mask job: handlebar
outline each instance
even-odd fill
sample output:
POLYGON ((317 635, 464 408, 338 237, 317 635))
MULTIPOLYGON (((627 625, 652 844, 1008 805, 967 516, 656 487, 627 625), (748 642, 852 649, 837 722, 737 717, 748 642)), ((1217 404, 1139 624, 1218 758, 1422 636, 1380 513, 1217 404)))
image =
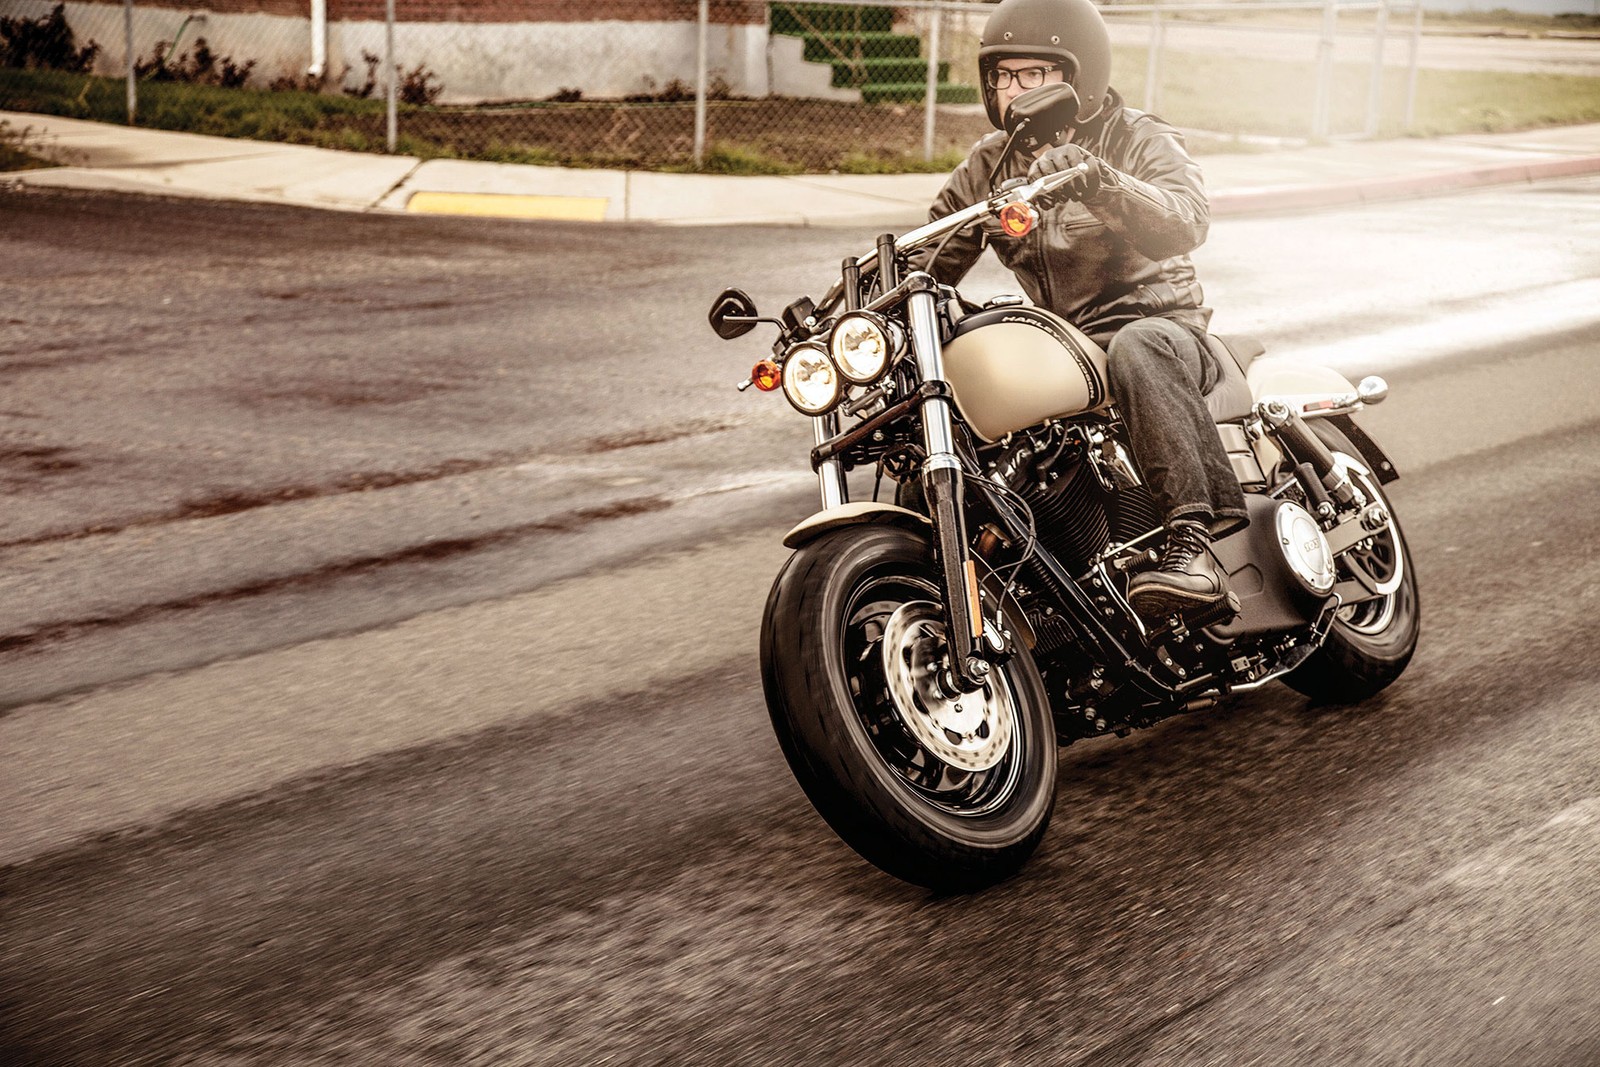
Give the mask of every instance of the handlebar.
MULTIPOLYGON (((986 217, 997 216, 1004 207, 1017 202, 1034 203, 1087 175, 1089 166, 1087 162, 1015 187, 994 192, 989 198, 907 232, 894 240, 895 253, 903 255, 930 245, 986 217)), ((817 311, 819 316, 832 313, 843 294, 843 279, 832 286, 820 302, 817 311)), ((878 251, 874 248, 856 261, 862 274, 878 270, 878 251)))

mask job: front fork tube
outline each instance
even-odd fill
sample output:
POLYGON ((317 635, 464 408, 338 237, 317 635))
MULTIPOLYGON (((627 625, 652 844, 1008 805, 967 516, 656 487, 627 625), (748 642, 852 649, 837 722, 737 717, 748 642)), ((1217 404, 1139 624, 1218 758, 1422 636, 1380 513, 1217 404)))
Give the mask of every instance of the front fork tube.
POLYGON ((975 564, 968 554, 963 508, 963 473, 958 467, 936 466, 924 465, 921 483, 935 531, 937 552, 945 594, 944 601, 947 641, 951 659, 946 687, 958 692, 968 692, 981 688, 989 674, 990 664, 983 656, 982 642, 984 627, 975 564))
MULTIPOLYGON (((946 630, 950 657, 948 686, 958 692, 970 692, 982 687, 991 669, 983 650, 984 625, 975 564, 968 552, 963 499, 963 473, 955 451, 953 421, 948 397, 934 396, 924 401, 921 411, 926 459, 919 477, 935 532, 937 554, 943 580, 946 630)), ((930 277, 927 288, 914 291, 906 298, 914 351, 923 383, 945 382, 941 344, 937 321, 937 305, 930 277)))
MULTIPOLYGON (((827 509, 836 507, 848 502, 848 490, 842 463, 837 457, 823 461, 817 468, 822 508, 827 509)), ((840 432, 840 419, 836 410, 813 418, 815 444, 819 445, 833 438, 840 432)))

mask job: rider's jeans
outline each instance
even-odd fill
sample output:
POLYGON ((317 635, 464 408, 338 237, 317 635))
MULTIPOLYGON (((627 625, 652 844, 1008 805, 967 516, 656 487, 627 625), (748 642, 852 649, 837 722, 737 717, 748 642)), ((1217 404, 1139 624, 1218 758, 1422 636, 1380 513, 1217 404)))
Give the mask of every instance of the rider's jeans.
POLYGON ((1108 348, 1111 389, 1127 423, 1132 449, 1154 500, 1168 522, 1181 518, 1209 519, 1212 535, 1228 532, 1247 521, 1244 497, 1202 395, 1218 381, 1222 370, 1190 329, 1165 318, 1144 318, 1122 328, 1112 339, 1108 348))

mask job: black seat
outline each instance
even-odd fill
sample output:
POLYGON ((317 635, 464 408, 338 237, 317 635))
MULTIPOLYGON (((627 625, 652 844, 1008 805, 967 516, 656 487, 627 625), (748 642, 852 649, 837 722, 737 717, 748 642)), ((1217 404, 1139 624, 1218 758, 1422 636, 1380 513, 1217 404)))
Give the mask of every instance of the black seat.
POLYGON ((1253 338, 1239 336, 1223 337, 1207 335, 1207 343, 1222 372, 1221 378, 1205 396, 1206 401, 1214 421, 1218 423, 1238 421, 1248 416, 1253 409, 1254 399, 1245 375, 1250 363, 1265 352, 1264 344, 1253 338))

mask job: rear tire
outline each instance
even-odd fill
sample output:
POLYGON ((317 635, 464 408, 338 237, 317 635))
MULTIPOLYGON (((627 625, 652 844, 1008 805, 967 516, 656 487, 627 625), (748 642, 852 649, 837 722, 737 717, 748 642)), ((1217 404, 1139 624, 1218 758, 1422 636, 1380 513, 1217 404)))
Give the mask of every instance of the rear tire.
POLYGON ((1339 558, 1340 578, 1351 577, 1351 567, 1360 567, 1387 592, 1381 597, 1339 610, 1324 645, 1282 680, 1292 688, 1322 703, 1347 704, 1364 701, 1393 683, 1404 672, 1415 651, 1420 633, 1420 604, 1416 573, 1397 515, 1358 449, 1334 427, 1317 419, 1311 425, 1338 458, 1342 458, 1353 481, 1369 499, 1380 499, 1390 516, 1390 529, 1372 539, 1371 548, 1354 550, 1339 558))
POLYGON ((1053 724, 1043 683, 1025 647, 993 671, 983 690, 950 700, 932 688, 926 668, 944 648, 942 615, 931 546, 925 538, 896 526, 868 525, 834 530, 799 548, 778 575, 766 607, 761 644, 763 684, 775 732, 796 778, 820 814, 841 838, 868 861, 899 879, 940 892, 974 891, 1008 878, 1024 864, 1042 839, 1053 809, 1057 755, 1053 724))

